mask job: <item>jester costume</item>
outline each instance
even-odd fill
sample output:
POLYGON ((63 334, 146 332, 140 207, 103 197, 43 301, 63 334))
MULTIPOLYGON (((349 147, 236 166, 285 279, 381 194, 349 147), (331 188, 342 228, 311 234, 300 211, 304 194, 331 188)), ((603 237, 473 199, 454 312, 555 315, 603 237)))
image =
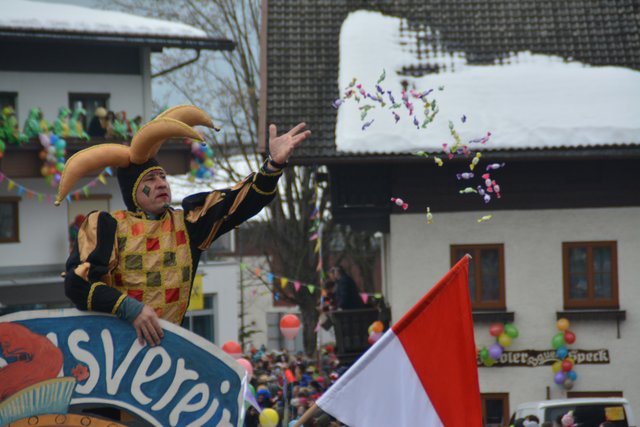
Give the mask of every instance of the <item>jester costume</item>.
MULTIPOLYGON (((278 179, 282 172, 266 172, 264 165, 258 173, 253 173, 232 188, 191 195, 182 201, 182 211, 168 207, 161 216, 151 217, 140 210, 135 195, 142 177, 150 171, 163 169, 155 159, 132 153, 128 162, 122 158, 114 162, 121 164, 117 172, 118 180, 127 210, 112 212, 91 212, 79 228, 76 243, 66 265, 65 292, 79 309, 106 312, 131 321, 141 312, 144 303, 154 309, 159 317, 177 324, 181 324, 189 302, 191 288, 202 251, 208 248, 214 240, 254 215, 273 199, 278 179)), ((150 123, 159 122, 169 123, 174 129, 161 135, 160 143, 146 141, 153 138, 154 130, 148 125, 142 128, 131 143, 131 150, 135 151, 141 146, 150 147, 141 149, 152 156, 167 135, 200 138, 189 125, 211 122, 202 118, 202 112, 191 106, 180 106, 170 110, 150 123), (171 119, 173 115, 184 122, 171 119)), ((57 202, 63 199, 72 183, 61 180, 61 191, 57 202)), ((75 173, 74 166, 68 164, 64 172, 75 173)), ((114 146, 118 144, 102 144, 97 146, 114 146)), ((96 155, 89 152, 80 156, 96 155)), ((80 164, 88 163, 79 158, 80 164)), ((123 148, 117 150, 124 154, 123 148)))

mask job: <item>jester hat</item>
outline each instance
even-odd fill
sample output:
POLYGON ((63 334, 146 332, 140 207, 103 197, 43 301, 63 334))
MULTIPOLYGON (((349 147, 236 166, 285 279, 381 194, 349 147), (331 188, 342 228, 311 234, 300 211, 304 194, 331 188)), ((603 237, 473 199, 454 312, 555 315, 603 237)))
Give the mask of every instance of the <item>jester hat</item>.
POLYGON ((191 127, 197 125, 205 126, 217 130, 208 114, 193 105, 179 105, 165 111, 142 127, 133 138, 130 146, 111 143, 100 144, 81 150, 69 158, 62 173, 55 205, 60 205, 61 201, 65 199, 78 180, 90 173, 109 167, 117 168, 117 175, 120 188, 123 198, 128 210, 136 212, 139 207, 135 198, 136 189, 142 177, 147 173, 155 169, 163 170, 155 158, 163 143, 169 138, 190 138, 195 140, 202 141, 202 136, 191 127))

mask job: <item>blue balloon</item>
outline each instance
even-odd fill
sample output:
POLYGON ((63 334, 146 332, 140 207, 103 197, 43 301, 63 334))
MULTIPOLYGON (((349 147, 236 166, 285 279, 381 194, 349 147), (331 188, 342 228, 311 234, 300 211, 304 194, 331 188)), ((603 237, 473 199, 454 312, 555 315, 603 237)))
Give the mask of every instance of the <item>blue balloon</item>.
POLYGON ((568 353, 568 349, 564 346, 560 346, 556 351, 556 357, 561 360, 562 360, 567 357, 568 353))
POLYGON ((572 381, 576 381, 577 379, 577 374, 573 369, 566 374, 567 378, 571 379, 572 381))

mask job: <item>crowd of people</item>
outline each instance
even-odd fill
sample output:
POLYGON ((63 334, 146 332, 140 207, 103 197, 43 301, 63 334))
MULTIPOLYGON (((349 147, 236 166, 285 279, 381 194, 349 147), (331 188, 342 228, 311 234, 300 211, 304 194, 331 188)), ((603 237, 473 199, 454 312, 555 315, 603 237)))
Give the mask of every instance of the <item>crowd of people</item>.
POLYGON ((127 119, 126 112, 122 111, 116 113, 112 111, 108 111, 103 107, 99 107, 95 110, 94 115, 89 124, 87 132, 90 137, 101 137, 107 139, 127 139, 132 137, 140 127, 142 123, 142 119, 139 115, 131 119, 127 119))
MULTIPOLYGON (((255 391, 255 399, 261 409, 268 408, 274 409, 279 415, 279 426, 286 427, 294 421, 301 417, 328 388, 333 384, 346 369, 340 366, 332 345, 328 344, 322 348, 320 362, 310 359, 301 352, 292 355, 286 349, 275 352, 269 352, 263 347, 259 349, 252 349, 246 358, 251 362, 253 369, 253 375, 250 381, 252 392, 255 391)), ((330 427, 336 427, 343 425, 319 409, 305 426, 330 427)), ((244 427, 259 427, 259 411, 251 405, 247 409, 244 427)))

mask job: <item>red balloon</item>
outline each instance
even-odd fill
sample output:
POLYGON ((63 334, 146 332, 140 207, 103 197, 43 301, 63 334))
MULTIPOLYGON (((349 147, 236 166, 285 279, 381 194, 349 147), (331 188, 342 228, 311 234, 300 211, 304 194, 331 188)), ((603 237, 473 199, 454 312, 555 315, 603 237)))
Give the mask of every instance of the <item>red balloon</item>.
POLYGON ((238 342, 234 341, 228 341, 223 344, 222 349, 222 350, 230 355, 236 359, 242 357, 242 350, 241 346, 238 342))
POLYGON ((282 333, 287 339, 292 340, 296 337, 300 328, 300 321, 296 315, 292 314, 287 314, 281 318, 280 323, 280 329, 282 333))
POLYGON ((489 328, 489 332, 491 336, 497 337, 502 333, 504 329, 504 325, 500 323, 493 323, 495 324, 491 324, 489 328))
POLYGON ((566 330, 564 334, 564 338, 566 343, 568 344, 572 344, 574 343, 576 339, 576 335, 572 332, 570 330, 566 330))
POLYGON ((567 372, 571 371, 573 367, 573 362, 570 360, 565 359, 565 360, 562 361, 562 371, 567 372))

